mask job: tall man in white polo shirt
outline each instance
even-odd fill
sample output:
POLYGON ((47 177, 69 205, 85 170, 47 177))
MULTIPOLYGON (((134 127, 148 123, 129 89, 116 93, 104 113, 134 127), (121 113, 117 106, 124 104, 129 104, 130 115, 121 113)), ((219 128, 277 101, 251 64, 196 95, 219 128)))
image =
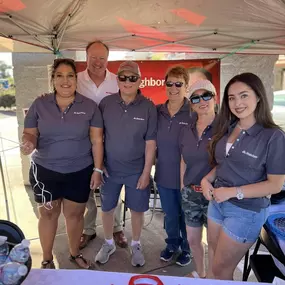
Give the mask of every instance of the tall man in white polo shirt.
MULTIPOLYGON (((105 44, 100 41, 93 41, 86 47, 87 63, 87 69, 82 72, 78 73, 77 84, 77 91, 83 95, 95 101, 98 105, 103 98, 111 94, 119 92, 116 77, 116 75, 107 70, 109 49, 105 44)), ((90 241, 96 237, 96 224, 97 210, 96 201, 94 198, 94 192, 91 190, 89 199, 86 205, 87 209, 84 222, 84 231, 82 235, 80 247, 82 250, 88 243, 90 241)), ((121 223, 122 203, 120 201, 116 209, 114 228, 114 239, 118 246, 123 247, 127 247, 127 241, 122 230, 121 223)))

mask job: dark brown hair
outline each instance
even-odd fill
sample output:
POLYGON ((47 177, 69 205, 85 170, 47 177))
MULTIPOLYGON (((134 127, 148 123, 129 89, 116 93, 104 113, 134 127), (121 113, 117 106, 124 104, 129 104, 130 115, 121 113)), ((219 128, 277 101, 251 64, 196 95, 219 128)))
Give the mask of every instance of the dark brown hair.
POLYGON ((228 93, 230 86, 237 82, 240 82, 245 84, 253 90, 259 100, 257 104, 256 108, 254 112, 255 118, 257 123, 261 125, 265 128, 281 128, 274 123, 270 110, 268 100, 266 94, 265 88, 260 78, 256 75, 252 73, 242 73, 232 78, 225 87, 224 94, 220 111, 217 119, 217 123, 214 131, 215 135, 214 135, 209 147, 210 156, 212 165, 216 165, 215 156, 215 150, 217 143, 226 133, 230 125, 239 120, 230 110, 229 106, 228 93))
POLYGON ((165 81, 167 81, 169 76, 178 77, 183 77, 184 81, 185 79, 185 84, 188 85, 189 79, 189 74, 186 68, 182 66, 176 66, 169 68, 165 76, 165 81))
POLYGON ((54 88, 53 82, 55 74, 55 73, 57 69, 60 65, 65 65, 70 66, 75 74, 75 75, 77 79, 77 74, 75 61, 73 59, 67 58, 58 58, 60 59, 55 59, 53 64, 51 68, 51 84, 53 87, 54 91, 57 91, 54 88))
POLYGON ((100 44, 104 46, 107 51, 107 52, 109 56, 109 47, 101 41, 100 40, 96 40, 94 41, 93 41, 89 43, 88 44, 86 47, 86 53, 88 53, 88 49, 94 44, 100 44))
POLYGON ((202 73, 207 79, 208 80, 211 82, 212 82, 212 75, 209 71, 204 68, 200 67, 191 67, 186 70, 190 73, 188 74, 191 74, 197 72, 202 73))

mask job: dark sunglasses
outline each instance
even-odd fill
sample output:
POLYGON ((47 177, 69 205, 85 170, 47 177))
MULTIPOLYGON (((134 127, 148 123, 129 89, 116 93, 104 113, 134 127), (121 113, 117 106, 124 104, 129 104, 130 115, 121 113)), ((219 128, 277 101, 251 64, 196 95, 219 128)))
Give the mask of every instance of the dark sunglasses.
POLYGON ((139 76, 132 75, 130 76, 122 75, 118 75, 118 80, 121 82, 126 82, 128 80, 133 83, 138 81, 139 77, 139 76))
POLYGON ((197 95, 193 94, 190 98, 191 103, 194 104, 198 104, 201 100, 202 98, 204 101, 208 101, 211 100, 214 96, 214 94, 213 93, 208 91, 201 95, 197 95))
POLYGON ((183 86, 183 82, 178 82, 166 81, 165 84, 167 87, 173 87, 171 86, 175 85, 175 87, 180 88, 183 86))

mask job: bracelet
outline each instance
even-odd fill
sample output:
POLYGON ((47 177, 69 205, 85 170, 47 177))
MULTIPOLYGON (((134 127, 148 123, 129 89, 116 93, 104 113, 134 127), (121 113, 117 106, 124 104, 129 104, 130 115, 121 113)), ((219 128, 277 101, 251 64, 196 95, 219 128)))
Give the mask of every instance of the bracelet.
POLYGON ((103 175, 103 170, 102 170, 98 168, 93 168, 93 171, 98 172, 102 175, 103 175))

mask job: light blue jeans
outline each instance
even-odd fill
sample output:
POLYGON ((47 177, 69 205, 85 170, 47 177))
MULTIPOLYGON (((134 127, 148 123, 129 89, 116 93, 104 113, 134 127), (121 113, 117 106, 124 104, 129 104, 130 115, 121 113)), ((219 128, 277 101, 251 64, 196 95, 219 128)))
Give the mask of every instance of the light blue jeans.
POLYGON ((256 212, 246 209, 241 208, 227 201, 220 203, 214 201, 210 201, 208 208, 208 219, 212 220, 216 223, 221 225, 225 233, 232 239, 240 243, 251 243, 255 242, 258 238, 263 225, 266 221, 268 216, 269 208, 263 208, 260 212, 256 212))

